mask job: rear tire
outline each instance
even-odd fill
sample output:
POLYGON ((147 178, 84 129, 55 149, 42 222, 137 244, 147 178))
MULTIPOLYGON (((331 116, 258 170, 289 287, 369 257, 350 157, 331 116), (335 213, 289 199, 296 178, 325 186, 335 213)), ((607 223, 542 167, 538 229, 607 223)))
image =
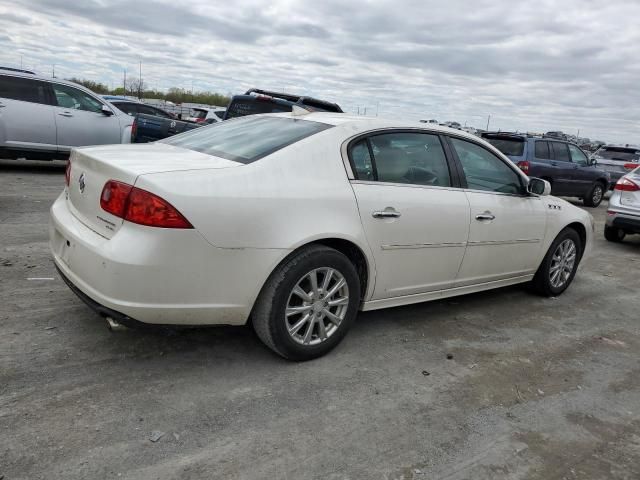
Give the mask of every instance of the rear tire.
POLYGON ((615 227, 605 226, 604 231, 604 235, 605 239, 611 242, 618 243, 622 242, 626 234, 622 229, 615 227))
POLYGON ((604 197, 605 190, 605 186, 600 182, 596 182, 591 189, 588 194, 584 197, 583 201, 585 206, 594 208, 599 206, 602 201, 604 197))
POLYGON ((580 238, 577 232, 573 229, 568 227, 561 231, 551 245, 536 273, 531 284, 534 291, 541 295, 549 297, 557 296, 564 292, 572 282, 578 267, 582 254, 582 246, 580 238))
POLYGON ((302 361, 313 359, 328 353, 342 340, 356 317, 360 301, 360 283, 356 268, 347 257, 337 250, 321 245, 310 245, 295 252, 282 262, 271 275, 265 284, 252 311, 252 323, 259 338, 273 351, 289 360, 302 361))

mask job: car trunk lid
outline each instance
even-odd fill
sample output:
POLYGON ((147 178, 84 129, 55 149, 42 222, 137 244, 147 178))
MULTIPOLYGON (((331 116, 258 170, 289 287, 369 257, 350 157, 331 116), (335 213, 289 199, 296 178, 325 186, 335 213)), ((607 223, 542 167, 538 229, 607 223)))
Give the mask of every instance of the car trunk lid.
POLYGON ((107 238, 111 238, 123 224, 123 219, 104 211, 100 205, 100 198, 105 184, 111 179, 134 186, 137 178, 141 175, 164 172, 238 167, 243 164, 210 155, 165 144, 158 143, 142 145, 119 145, 83 148, 73 150, 71 157, 70 181, 67 190, 67 203, 72 214, 93 231, 107 238))

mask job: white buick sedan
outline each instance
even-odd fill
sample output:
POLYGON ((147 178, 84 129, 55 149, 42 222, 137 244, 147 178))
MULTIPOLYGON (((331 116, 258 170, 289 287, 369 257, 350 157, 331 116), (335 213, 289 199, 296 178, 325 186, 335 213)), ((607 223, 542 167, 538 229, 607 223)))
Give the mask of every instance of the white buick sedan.
POLYGON ((152 144, 90 147, 73 151, 66 175, 66 187, 51 209, 50 242, 55 263, 65 281, 76 294, 113 324, 239 325, 250 322, 266 345, 287 359, 306 360, 325 354, 342 340, 359 310, 371 310, 432 300, 527 282, 543 295, 557 296, 571 284, 579 263, 591 246, 594 226, 591 214, 549 195, 549 183, 527 177, 495 148, 475 136, 436 125, 323 113, 296 112, 246 117, 205 127, 152 144))

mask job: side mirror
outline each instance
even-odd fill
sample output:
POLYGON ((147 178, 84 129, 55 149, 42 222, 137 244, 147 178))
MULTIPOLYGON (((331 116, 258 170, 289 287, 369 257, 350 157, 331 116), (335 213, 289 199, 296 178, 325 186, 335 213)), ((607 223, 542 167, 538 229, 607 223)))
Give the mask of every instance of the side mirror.
POLYGON ((529 182, 527 186, 527 192, 532 195, 539 196, 546 196, 550 195, 551 191, 551 186, 549 182, 545 180, 538 178, 534 177, 530 177, 529 182))
POLYGON ((105 105, 102 105, 101 110, 102 114, 103 114, 106 116, 110 116, 114 114, 114 113, 110 108, 105 105))

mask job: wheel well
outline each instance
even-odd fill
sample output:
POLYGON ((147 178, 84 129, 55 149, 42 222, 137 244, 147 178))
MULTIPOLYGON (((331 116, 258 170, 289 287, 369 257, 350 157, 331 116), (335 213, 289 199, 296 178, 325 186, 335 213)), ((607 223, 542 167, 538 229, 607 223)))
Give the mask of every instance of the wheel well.
MULTIPOLYGON (((369 277, 369 272, 367 260, 365 255, 357 245, 347 240, 335 238, 327 238, 312 242, 311 244, 320 244, 337 250, 346 256, 353 264, 356 268, 360 280, 361 288, 361 297, 364 298, 366 294, 369 277)), ((310 244, 299 247, 302 248, 310 244)))
POLYGON ((582 224, 578 222, 575 222, 568 225, 567 228, 569 228, 573 229, 577 232, 581 242, 582 250, 584 253, 584 250, 586 242, 586 229, 583 224, 582 224))

